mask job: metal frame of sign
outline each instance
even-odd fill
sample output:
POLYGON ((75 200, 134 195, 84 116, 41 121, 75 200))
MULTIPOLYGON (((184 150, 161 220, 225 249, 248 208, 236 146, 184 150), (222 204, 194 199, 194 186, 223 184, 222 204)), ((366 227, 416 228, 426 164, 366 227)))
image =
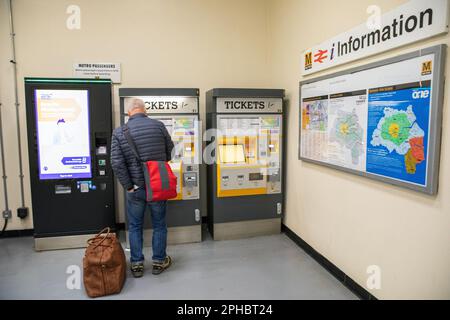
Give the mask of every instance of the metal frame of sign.
POLYGON ((340 166, 320 161, 307 158, 301 156, 301 138, 302 134, 301 125, 302 112, 299 112, 299 139, 298 144, 299 160, 320 165, 380 181, 393 185, 402 187, 432 195, 436 195, 438 191, 441 140, 442 126, 442 118, 444 98, 445 66, 447 46, 442 44, 409 53, 339 72, 302 81, 299 85, 299 107, 301 108, 302 101, 301 92, 302 86, 332 78, 348 75, 416 58, 427 55, 434 54, 434 60, 432 84, 432 90, 428 148, 427 172, 426 185, 424 186, 370 173, 347 168, 340 166))

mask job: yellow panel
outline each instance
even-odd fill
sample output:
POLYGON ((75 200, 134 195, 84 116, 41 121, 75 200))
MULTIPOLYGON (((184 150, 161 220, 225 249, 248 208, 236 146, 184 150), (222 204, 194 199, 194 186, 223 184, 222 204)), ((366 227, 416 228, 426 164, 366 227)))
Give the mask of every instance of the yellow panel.
MULTIPOLYGON (((267 188, 263 188, 243 189, 221 190, 220 183, 221 176, 220 169, 220 165, 217 165, 217 197, 221 198, 222 197, 234 197, 243 196, 258 195, 267 194, 267 188)), ((246 168, 251 167, 253 166, 246 166, 242 168, 246 168)))
POLYGON ((217 167, 217 178, 216 182, 217 188, 217 195, 219 198, 219 195, 221 191, 220 185, 221 177, 220 169, 220 165, 218 162, 217 167))
POLYGON ((243 196, 258 195, 262 195, 267 194, 267 188, 256 188, 254 189, 244 189, 224 190, 218 190, 218 197, 234 197, 243 196))
MULTIPOLYGON (((247 164, 240 165, 224 166, 223 165, 224 169, 230 170, 244 168, 264 168, 267 166, 263 165, 257 164, 257 147, 258 141, 257 136, 241 136, 237 137, 221 137, 218 142, 219 145, 232 145, 236 146, 235 148, 239 145, 244 145, 245 153, 254 155, 254 158, 247 158, 246 160, 247 164)), ((258 195, 267 194, 267 188, 238 189, 228 190, 221 190, 220 184, 221 180, 221 161, 219 161, 217 165, 217 197, 234 197, 243 196, 258 195)), ((227 150, 218 150, 222 152, 222 156, 227 150)), ((238 151, 235 149, 235 153, 238 151)))
MULTIPOLYGON (((241 169, 256 168, 265 168, 268 166, 266 165, 229 165, 231 166, 224 165, 222 164, 225 170, 241 169)), ((219 164, 218 167, 220 166, 219 164)))
POLYGON ((172 170, 174 173, 178 171, 180 172, 179 177, 179 179, 177 179, 177 184, 179 184, 180 190, 180 191, 181 192, 177 193, 177 197, 169 200, 170 201, 175 201, 182 200, 183 193, 182 190, 182 186, 183 186, 181 181, 182 179, 182 163, 180 162, 179 170, 177 169, 172 169, 172 170))

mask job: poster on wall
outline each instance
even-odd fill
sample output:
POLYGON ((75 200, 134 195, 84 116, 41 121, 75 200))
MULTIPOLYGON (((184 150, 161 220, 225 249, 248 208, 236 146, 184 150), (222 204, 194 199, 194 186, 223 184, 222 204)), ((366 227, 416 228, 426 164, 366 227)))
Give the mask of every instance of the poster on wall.
POLYGON ((35 104, 36 110, 39 174, 41 180, 57 179, 92 178, 91 165, 89 130, 89 115, 88 90, 63 90, 39 89, 35 91, 35 104))
POLYGON ((300 130, 299 159, 329 166, 430 194, 435 194, 437 190, 443 83, 443 58, 445 54, 445 46, 438 46, 396 58, 375 63, 371 65, 300 83, 300 130))

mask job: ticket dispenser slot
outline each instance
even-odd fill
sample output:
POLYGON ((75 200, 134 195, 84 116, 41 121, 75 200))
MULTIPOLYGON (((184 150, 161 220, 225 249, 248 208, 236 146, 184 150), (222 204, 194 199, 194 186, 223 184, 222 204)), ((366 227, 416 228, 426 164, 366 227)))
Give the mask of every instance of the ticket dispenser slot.
POLYGON ((189 188, 197 187, 198 185, 197 173, 184 173, 183 176, 183 181, 184 187, 189 188))
POLYGON ((110 171, 108 161, 108 156, 109 152, 108 147, 108 138, 106 133, 95 133, 95 166, 98 177, 104 177, 108 176, 110 171))

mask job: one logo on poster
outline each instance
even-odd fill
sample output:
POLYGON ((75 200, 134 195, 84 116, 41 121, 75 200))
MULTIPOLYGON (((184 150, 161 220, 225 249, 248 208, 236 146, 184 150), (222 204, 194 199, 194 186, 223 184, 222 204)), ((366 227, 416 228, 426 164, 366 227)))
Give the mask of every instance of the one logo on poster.
POLYGON ((426 61, 422 63, 422 71, 421 75, 424 76, 432 74, 432 61, 426 61))
POLYGON ((309 52, 305 54, 305 70, 308 70, 312 68, 312 52, 309 52))
POLYGON ((430 91, 428 90, 415 90, 417 91, 413 91, 412 95, 413 99, 428 99, 430 95, 430 91))

